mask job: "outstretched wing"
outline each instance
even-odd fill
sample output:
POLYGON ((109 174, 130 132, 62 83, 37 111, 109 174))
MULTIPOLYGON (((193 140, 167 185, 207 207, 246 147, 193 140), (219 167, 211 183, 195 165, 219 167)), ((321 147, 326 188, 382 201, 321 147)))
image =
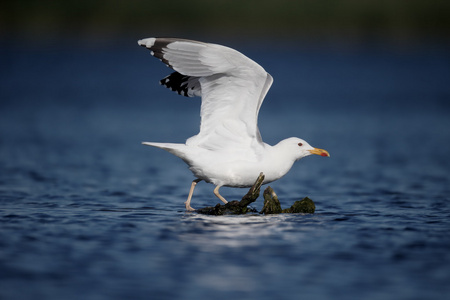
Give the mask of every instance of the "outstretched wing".
POLYGON ((202 96, 201 113, 201 122, 199 134, 187 140, 186 145, 195 145, 210 149, 255 149, 263 146, 257 123, 258 113, 264 98, 273 81, 272 77, 257 63, 237 51, 227 47, 219 45, 188 40, 169 38, 149 38, 138 41, 139 45, 143 46, 151 50, 152 55, 158 58, 167 65, 176 71, 160 81, 163 85, 186 96, 202 96))

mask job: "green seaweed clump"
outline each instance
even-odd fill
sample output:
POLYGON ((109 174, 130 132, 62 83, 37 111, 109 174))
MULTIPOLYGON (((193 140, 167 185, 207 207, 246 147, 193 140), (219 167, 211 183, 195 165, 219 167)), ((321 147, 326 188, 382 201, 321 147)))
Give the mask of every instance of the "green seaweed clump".
POLYGON ((310 198, 306 197, 299 201, 296 201, 290 208, 282 210, 280 203, 276 194, 272 188, 269 185, 265 190, 263 194, 264 198, 264 204, 263 208, 260 213, 263 214, 268 214, 291 213, 306 213, 313 214, 315 211, 315 204, 310 198))
POLYGON ((241 201, 234 200, 224 204, 220 204, 219 202, 216 206, 212 207, 206 207, 198 209, 196 211, 201 214, 212 215, 237 215, 255 212, 258 212, 254 209, 246 206, 241 205, 241 201))
POLYGON ((253 213, 257 212, 255 209, 247 207, 252 203, 258 198, 260 193, 260 189, 265 177, 261 172, 255 183, 249 190, 247 194, 239 201, 235 200, 229 202, 224 205, 220 203, 213 207, 207 207, 198 209, 197 212, 201 214, 213 215, 217 215, 240 214, 253 213))
POLYGON ((264 205, 260 213, 263 214, 278 214, 282 212, 281 205, 276 194, 273 189, 269 186, 265 189, 265 190, 263 194, 264 200, 264 205))
MULTIPOLYGON (((234 200, 224 204, 220 204, 220 203, 213 207, 207 207, 196 210, 199 214, 214 215, 232 215, 230 214, 239 215, 249 213, 257 213, 256 209, 247 207, 257 199, 260 193, 260 189, 265 177, 261 172, 255 183, 249 190, 247 194, 243 197, 241 201, 234 200)), ((264 205, 260 213, 261 214, 299 213, 306 213, 313 214, 315 211, 315 205, 313 201, 307 197, 295 202, 290 208, 282 210, 280 202, 276 194, 272 188, 269 185, 264 191, 263 195, 264 199, 264 205)))
POLYGON ((315 204, 310 198, 306 197, 301 200, 295 202, 290 208, 282 210, 282 213, 306 213, 313 214, 315 211, 315 204))

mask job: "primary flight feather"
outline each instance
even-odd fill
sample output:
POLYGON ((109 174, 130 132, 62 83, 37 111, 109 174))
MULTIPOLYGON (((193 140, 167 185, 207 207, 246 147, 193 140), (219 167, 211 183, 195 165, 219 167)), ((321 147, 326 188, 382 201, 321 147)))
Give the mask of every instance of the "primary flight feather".
POLYGON ((193 180, 185 206, 187 210, 194 210, 190 205, 195 186, 199 181, 204 180, 215 185, 214 194, 226 204, 227 200, 219 193, 220 186, 239 187, 250 187, 261 172, 265 175, 264 183, 269 183, 282 177, 289 171, 295 161, 312 154, 329 156, 327 151, 310 146, 306 141, 298 138, 290 138, 283 140, 276 145, 271 146, 263 142, 257 125, 258 113, 264 99, 273 81, 272 77, 260 65, 234 49, 220 45, 176 38, 148 38, 138 41, 138 44, 151 50, 151 54, 176 71, 161 80, 161 84, 182 95, 190 97, 197 96, 202 97, 200 132, 187 140, 185 144, 144 142, 143 144, 163 149, 179 157, 185 161, 197 179, 193 180))

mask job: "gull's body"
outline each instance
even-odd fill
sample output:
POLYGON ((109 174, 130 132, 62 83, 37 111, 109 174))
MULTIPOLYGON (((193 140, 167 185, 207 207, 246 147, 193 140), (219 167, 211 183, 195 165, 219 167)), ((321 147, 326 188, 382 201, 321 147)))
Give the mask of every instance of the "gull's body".
POLYGON ((219 193, 220 186, 239 187, 250 187, 262 171, 265 176, 265 184, 283 177, 296 161, 311 154, 329 156, 327 151, 311 147, 307 142, 298 138, 287 138, 273 147, 263 142, 257 125, 258 113, 265 96, 273 81, 272 77, 259 65, 236 50, 219 45, 187 40, 168 38, 147 38, 137 43, 151 50, 153 55, 176 71, 162 80, 161 84, 186 96, 202 96, 200 133, 187 140, 185 144, 144 142, 144 144, 163 149, 179 157, 185 161, 197 179, 193 181, 186 204, 186 210, 193 210, 190 203, 195 186, 199 181, 204 180, 215 185, 214 194, 224 202, 228 203, 219 193))

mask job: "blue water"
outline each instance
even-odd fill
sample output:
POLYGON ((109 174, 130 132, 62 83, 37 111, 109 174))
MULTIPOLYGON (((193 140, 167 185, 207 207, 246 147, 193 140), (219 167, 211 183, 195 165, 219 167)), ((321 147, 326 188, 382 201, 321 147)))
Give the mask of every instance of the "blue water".
MULTIPOLYGON (((276 79, 260 113, 260 127, 264 140, 272 144, 283 138, 296 135, 330 152, 331 158, 309 157, 297 162, 287 176, 269 185, 278 193, 283 209, 306 195, 316 202, 316 213, 312 215, 232 216, 207 216, 185 212, 183 204, 193 177, 182 161, 161 150, 140 146, 141 141, 181 142, 198 132, 199 99, 183 98, 161 87, 156 83, 170 71, 130 39, 108 47, 87 47, 74 44, 39 46, 1 43, 0 163, 0 299, 294 299, 450 299, 450 57, 445 46, 435 44, 393 49, 378 45, 350 48, 298 44, 267 49, 257 44, 229 44, 258 61, 276 79)), ((196 187, 192 207, 212 206, 218 202, 212 193, 213 186, 202 182, 196 187)), ((227 199, 239 199, 247 190, 224 188, 220 190, 227 199)), ((260 197, 253 205, 260 211, 263 202, 260 197)))

